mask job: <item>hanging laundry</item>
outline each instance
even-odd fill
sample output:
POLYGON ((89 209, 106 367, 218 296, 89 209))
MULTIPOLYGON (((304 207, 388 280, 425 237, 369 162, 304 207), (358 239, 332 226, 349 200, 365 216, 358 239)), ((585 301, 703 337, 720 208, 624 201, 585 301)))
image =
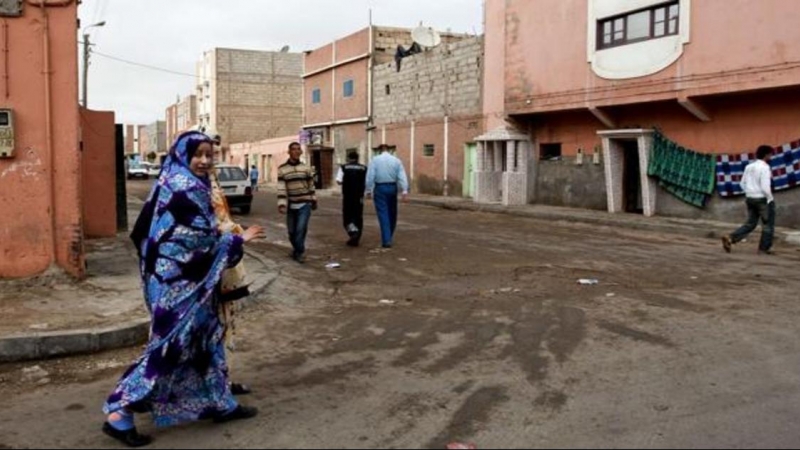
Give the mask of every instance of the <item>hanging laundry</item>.
MULTIPOLYGON (((717 191, 722 198, 729 198, 745 195, 740 183, 746 167, 752 162, 756 160, 755 153, 744 153, 740 154, 718 155, 716 167, 717 181, 717 191)), ((770 164, 773 174, 773 190, 780 191, 800 186, 800 140, 775 148, 770 164)))
POLYGON ((684 202, 703 209, 714 192, 715 186, 715 172, 716 160, 713 155, 704 154, 682 147, 666 138, 659 131, 654 134, 653 150, 648 170, 648 175, 659 179, 659 183, 665 190, 684 202))

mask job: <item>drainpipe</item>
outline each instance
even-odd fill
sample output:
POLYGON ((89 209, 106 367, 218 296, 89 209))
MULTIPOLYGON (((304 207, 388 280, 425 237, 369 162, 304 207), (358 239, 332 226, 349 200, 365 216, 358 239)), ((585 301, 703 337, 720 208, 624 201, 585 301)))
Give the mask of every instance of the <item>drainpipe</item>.
POLYGON ((54 264, 58 262, 57 217, 55 195, 56 188, 55 171, 55 160, 52 131, 52 118, 51 79, 49 29, 49 16, 46 7, 61 7, 70 5, 74 0, 51 1, 39 0, 38 4, 33 0, 28 0, 29 5, 40 8, 43 21, 42 36, 45 109, 46 157, 50 170, 48 197, 50 208, 52 260, 54 264))
POLYGON ((373 88, 374 66, 374 28, 372 22, 372 11, 370 8, 369 17, 369 49, 367 91, 368 95, 367 114, 368 119, 367 124, 368 129, 367 134, 367 163, 371 162, 372 156, 373 119, 374 97, 373 88))
POLYGON ((411 127, 410 146, 411 146, 410 153, 410 181, 409 186, 411 189, 414 185, 415 173, 416 134, 416 122, 412 119, 411 123, 411 127))
POLYGON ((445 115, 444 122, 444 178, 443 195, 448 197, 449 193, 449 185, 448 181, 449 171, 448 165, 449 155, 449 115, 445 115))
POLYGON ((49 33, 49 17, 46 6, 48 6, 44 0, 40 0, 40 4, 43 20, 42 40, 43 50, 43 63, 45 107, 45 122, 46 144, 47 159, 50 170, 49 188, 48 192, 49 198, 51 225, 51 242, 53 263, 57 263, 57 254, 58 250, 57 239, 57 220, 55 196, 56 187, 55 172, 55 159, 52 134, 51 79, 49 33))

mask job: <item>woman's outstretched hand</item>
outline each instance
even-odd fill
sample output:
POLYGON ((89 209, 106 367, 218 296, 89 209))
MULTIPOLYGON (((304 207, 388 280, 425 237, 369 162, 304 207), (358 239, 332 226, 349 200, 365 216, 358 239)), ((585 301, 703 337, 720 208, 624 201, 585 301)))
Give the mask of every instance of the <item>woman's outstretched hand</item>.
POLYGON ((246 230, 242 235, 242 237, 246 243, 257 239, 266 238, 263 227, 259 226, 252 226, 246 230))

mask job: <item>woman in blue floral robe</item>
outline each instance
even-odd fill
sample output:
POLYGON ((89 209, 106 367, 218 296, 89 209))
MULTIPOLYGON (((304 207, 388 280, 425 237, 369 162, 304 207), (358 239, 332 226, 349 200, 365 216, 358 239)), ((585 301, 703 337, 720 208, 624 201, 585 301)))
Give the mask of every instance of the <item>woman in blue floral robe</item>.
POLYGON ((138 434, 133 422, 133 412, 151 411, 155 425, 165 427, 209 418, 219 422, 254 417, 258 410, 238 405, 230 390, 224 345, 225 327, 219 314, 218 289, 223 270, 235 265, 243 258, 243 244, 262 235, 261 227, 252 227, 240 236, 219 232, 211 200, 211 187, 208 175, 213 166, 212 141, 200 132, 189 132, 180 136, 172 147, 161 174, 146 203, 131 236, 139 252, 145 299, 152 317, 150 340, 142 356, 125 373, 103 407, 108 419, 102 428, 104 432, 130 446, 136 447, 150 444, 151 438, 138 434))

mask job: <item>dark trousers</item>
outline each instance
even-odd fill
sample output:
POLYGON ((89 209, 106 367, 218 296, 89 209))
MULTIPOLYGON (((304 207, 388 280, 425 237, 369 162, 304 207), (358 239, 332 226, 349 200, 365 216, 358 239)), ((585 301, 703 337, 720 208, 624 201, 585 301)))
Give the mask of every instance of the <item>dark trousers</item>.
POLYGON ((391 246, 397 223, 398 203, 398 190, 396 184, 377 184, 373 193, 375 206, 381 230, 382 246, 391 246))
POLYGON ((343 225, 350 238, 350 245, 357 245, 360 241, 363 231, 363 214, 364 208, 363 197, 344 197, 342 205, 343 225))
POLYGON ((735 243, 740 242, 756 229, 760 220, 763 224, 762 233, 759 249, 762 251, 767 251, 771 249, 773 244, 776 210, 774 202, 767 204, 767 199, 747 199, 746 202, 748 213, 748 222, 731 235, 731 240, 735 243))
POLYGON ((287 208, 287 227, 290 241, 294 251, 294 256, 296 257, 304 254, 306 249, 305 244, 308 226, 311 214, 311 205, 306 203, 302 208, 298 209, 287 208))

